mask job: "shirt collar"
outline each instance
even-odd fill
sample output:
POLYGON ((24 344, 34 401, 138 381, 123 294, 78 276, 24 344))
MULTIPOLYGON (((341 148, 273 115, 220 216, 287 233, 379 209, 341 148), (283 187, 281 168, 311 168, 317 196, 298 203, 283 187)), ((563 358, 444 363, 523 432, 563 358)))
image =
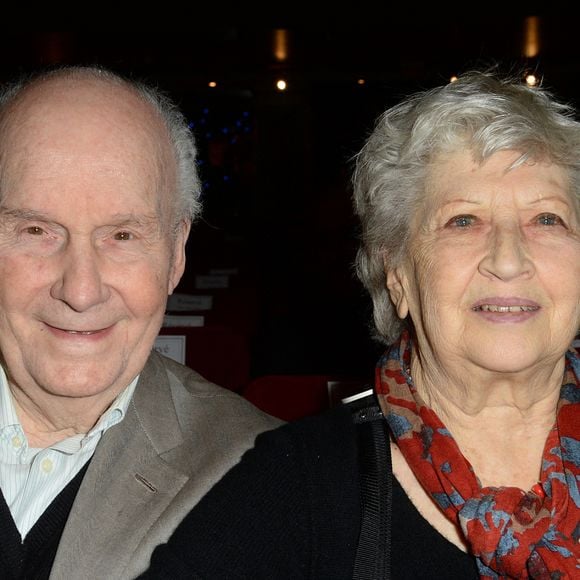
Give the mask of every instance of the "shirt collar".
POLYGON ((12 397, 5 372, 0 364, 0 430, 12 426, 19 426, 20 423, 13 404, 12 397))

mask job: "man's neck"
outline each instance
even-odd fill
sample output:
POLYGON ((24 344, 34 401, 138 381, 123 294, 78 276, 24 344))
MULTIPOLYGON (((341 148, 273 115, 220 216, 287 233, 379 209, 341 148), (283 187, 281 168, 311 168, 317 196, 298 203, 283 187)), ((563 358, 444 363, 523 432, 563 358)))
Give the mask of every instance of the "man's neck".
POLYGON ((56 405, 44 404, 38 404, 16 389, 11 388, 15 409, 30 446, 36 448, 45 448, 75 435, 88 433, 94 426, 113 401, 93 401, 70 399, 56 405))
POLYGON ((89 433, 103 415, 118 398, 122 410, 126 409, 137 382, 137 377, 126 387, 120 391, 124 394, 120 397, 120 393, 111 391, 88 397, 56 397, 39 389, 23 389, 6 379, 1 388, 7 388, 10 395, 10 400, 18 419, 27 438, 29 446, 35 448, 46 448, 68 438, 76 435, 89 433), (29 391, 34 395, 30 396, 29 391))

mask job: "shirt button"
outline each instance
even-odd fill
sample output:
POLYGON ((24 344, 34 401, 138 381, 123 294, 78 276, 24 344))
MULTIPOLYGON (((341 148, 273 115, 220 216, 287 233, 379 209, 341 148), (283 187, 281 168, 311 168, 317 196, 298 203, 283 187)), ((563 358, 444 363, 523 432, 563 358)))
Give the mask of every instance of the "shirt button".
POLYGON ((11 442, 14 448, 20 448, 22 445, 22 439, 18 436, 16 435, 12 437, 11 442))
POLYGON ((44 473, 49 473, 52 471, 53 467, 53 461, 48 458, 46 458, 42 460, 41 464, 41 468, 44 473))

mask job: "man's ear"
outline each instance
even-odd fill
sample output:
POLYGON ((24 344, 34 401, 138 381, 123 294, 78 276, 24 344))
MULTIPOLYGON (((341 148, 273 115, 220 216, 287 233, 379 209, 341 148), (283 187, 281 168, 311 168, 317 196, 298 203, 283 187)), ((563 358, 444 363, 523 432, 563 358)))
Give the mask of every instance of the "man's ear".
POLYGON ((175 288, 179 282, 185 270, 186 258, 185 249, 191 226, 191 222, 187 220, 182 220, 177 227, 177 231, 174 235, 171 264, 170 268, 168 284, 168 294, 172 294, 175 288))
POLYGON ((389 268, 384 259, 385 274, 386 278, 386 284, 391 300, 395 306, 398 316, 402 319, 406 318, 409 312, 409 306, 406 288, 406 276, 402 266, 394 268, 389 268))

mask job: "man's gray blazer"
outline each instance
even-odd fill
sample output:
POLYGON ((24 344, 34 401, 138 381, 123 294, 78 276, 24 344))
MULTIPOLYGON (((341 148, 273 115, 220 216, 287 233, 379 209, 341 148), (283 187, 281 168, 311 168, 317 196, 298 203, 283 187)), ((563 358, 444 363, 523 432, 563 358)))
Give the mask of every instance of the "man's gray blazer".
POLYGON ((106 432, 99 443, 80 487, 63 533, 51 574, 51 580, 132 579, 147 567, 154 547, 165 541, 185 515, 223 474, 238 461, 245 450, 252 446, 257 433, 276 427, 281 422, 262 413, 236 394, 207 382, 195 372, 153 352, 142 372, 131 403, 123 421, 106 432))

